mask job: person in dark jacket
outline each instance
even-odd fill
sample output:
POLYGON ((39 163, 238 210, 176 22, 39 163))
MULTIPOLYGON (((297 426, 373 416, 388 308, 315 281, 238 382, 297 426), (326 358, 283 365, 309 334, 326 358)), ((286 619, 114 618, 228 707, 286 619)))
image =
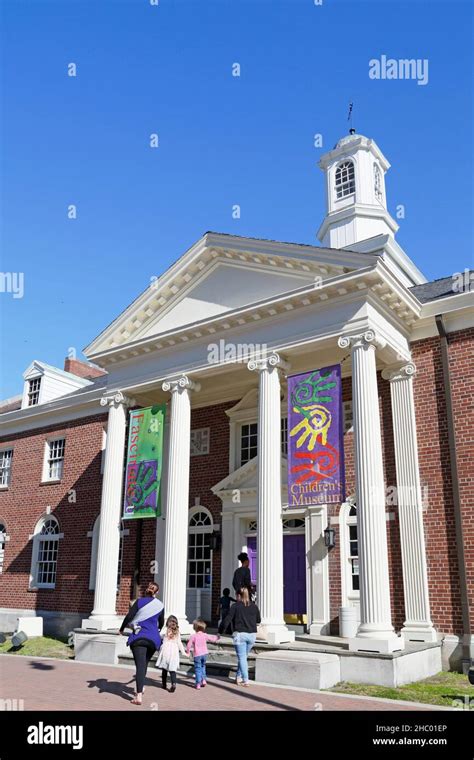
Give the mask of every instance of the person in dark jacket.
POLYGON ((161 647, 161 640, 160 631, 164 624, 164 607, 162 602, 155 597, 160 587, 152 581, 147 587, 144 597, 137 599, 125 617, 120 629, 121 635, 127 635, 123 629, 130 628, 133 632, 128 636, 127 644, 130 648, 134 658, 136 669, 136 693, 131 703, 138 705, 142 704, 143 687, 149 662, 155 651, 161 647))
POLYGON ((238 663, 236 683, 245 687, 249 687, 248 664, 248 655, 255 643, 257 632, 257 626, 261 621, 260 612, 256 604, 251 601, 248 587, 241 587, 239 591, 239 597, 236 603, 231 607, 228 615, 224 622, 224 627, 232 626, 234 647, 237 655, 238 663))
POLYGON ((236 594, 239 594, 241 588, 244 587, 248 589, 250 600, 252 597, 252 590, 251 575, 249 565, 250 564, 248 554, 243 552, 238 555, 238 559, 241 563, 241 567, 237 568, 234 573, 232 584, 236 594))

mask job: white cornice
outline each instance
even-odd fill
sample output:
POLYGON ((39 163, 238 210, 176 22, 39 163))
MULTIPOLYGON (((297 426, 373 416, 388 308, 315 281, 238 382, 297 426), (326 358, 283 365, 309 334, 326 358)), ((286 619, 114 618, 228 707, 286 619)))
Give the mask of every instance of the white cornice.
POLYGON ((383 261, 377 257, 377 264, 324 280, 320 287, 314 284, 302 286, 286 293, 243 307, 230 310, 222 314, 201 320, 177 329, 173 329, 156 336, 149 337, 101 352, 99 356, 102 365, 120 363, 131 358, 157 351, 172 351, 185 343, 190 344, 203 339, 207 340, 234 334, 243 326, 255 321, 275 319, 284 315, 288 318, 290 312, 326 301, 331 297, 331 303, 341 297, 354 298, 359 296, 363 290, 371 289, 384 301, 407 328, 418 318, 421 305, 405 286, 401 284, 383 261))
POLYGON ((376 254, 362 254, 349 251, 336 251, 331 249, 271 241, 263 241, 213 233, 207 233, 160 277, 148 286, 145 291, 83 350, 87 357, 100 357, 111 348, 117 348, 136 340, 156 319, 160 318, 201 280, 204 272, 209 273, 217 263, 231 263, 270 272, 302 277, 307 276, 332 276, 348 269, 365 267, 378 259, 376 254))

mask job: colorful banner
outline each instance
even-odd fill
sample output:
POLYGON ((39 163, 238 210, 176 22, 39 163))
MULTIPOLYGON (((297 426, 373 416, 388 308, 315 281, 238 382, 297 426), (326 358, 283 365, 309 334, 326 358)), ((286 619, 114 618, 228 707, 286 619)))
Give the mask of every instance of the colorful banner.
POLYGON ((315 371, 288 377, 288 502, 290 507, 297 507, 321 504, 340 503, 345 500, 342 398, 340 365, 335 365, 315 371))
POLYGON ((166 409, 166 405, 158 405, 148 408, 130 411, 129 432, 125 481, 125 490, 123 519, 133 519, 160 516, 161 512, 160 504, 163 448, 163 434, 166 409))

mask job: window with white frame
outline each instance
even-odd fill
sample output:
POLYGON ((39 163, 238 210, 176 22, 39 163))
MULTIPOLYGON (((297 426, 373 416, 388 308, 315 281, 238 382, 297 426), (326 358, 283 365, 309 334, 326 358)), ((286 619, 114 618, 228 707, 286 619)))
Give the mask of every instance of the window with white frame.
POLYGON ((360 587, 359 582, 359 566, 358 543, 357 512, 355 505, 350 508, 347 520, 348 540, 349 554, 348 559, 350 567, 350 573, 351 585, 349 591, 359 591, 360 587))
MULTIPOLYGON (((241 426, 240 451, 240 464, 241 466, 255 457, 258 452, 258 423, 248 423, 241 426)), ((281 449, 283 455, 287 457, 288 449, 288 421, 287 417, 282 417, 280 431, 281 449)))
POLYGON ((242 424, 241 429, 240 452, 240 465, 243 465, 252 459, 257 455, 258 439, 258 427, 257 423, 248 423, 246 424, 242 424))
POLYGON ((6 538, 7 531, 6 525, 2 522, 0 522, 0 575, 3 571, 5 550, 6 538))
POLYGON ((65 448, 65 438, 59 438, 57 439, 53 439, 46 442, 46 455, 43 480, 46 481, 56 481, 62 478, 64 462, 65 448))
POLYGON ((58 554, 60 534, 58 521, 52 516, 47 516, 40 521, 36 527, 33 539, 34 543, 33 549, 32 578, 33 585, 38 588, 54 588, 56 582, 58 554))
POLYGON ((13 454, 13 449, 5 449, 0 452, 0 488, 4 488, 8 487, 11 481, 11 470, 13 454))
POLYGON ((345 197, 354 193, 355 191, 355 176, 354 163, 349 160, 343 162, 337 167, 335 175, 335 186, 337 199, 345 197))
POLYGON ((28 406, 38 405, 39 401, 39 397, 41 384, 41 376, 33 379, 29 380, 28 387, 28 406))
POLYGON ((188 559, 188 588, 210 589, 212 584, 212 551, 210 547, 210 539, 213 529, 213 522, 211 514, 207 510, 199 509, 191 515, 189 522, 188 559))
POLYGON ((374 192, 376 198, 381 204, 383 200, 382 185, 382 179, 380 169, 378 165, 375 163, 373 164, 374 176, 374 192))

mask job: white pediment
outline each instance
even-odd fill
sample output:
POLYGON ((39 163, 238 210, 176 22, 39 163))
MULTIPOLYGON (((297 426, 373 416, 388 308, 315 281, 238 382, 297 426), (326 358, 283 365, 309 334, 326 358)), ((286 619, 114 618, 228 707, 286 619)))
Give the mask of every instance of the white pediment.
POLYGON ((264 301, 368 265, 376 258, 369 255, 304 246, 207 233, 160 277, 156 280, 83 351, 88 356, 96 356, 140 340, 145 340, 211 319, 264 301))
MULTIPOLYGON (((258 480, 258 455, 240 467, 228 476, 211 488, 214 494, 223 499, 231 492, 236 490, 245 491, 256 491, 258 480)), ((286 486, 287 480, 287 459, 282 456, 281 463, 281 479, 282 487, 286 486)))
POLYGON ((171 301, 168 307, 161 310, 145 329, 136 332, 135 339, 150 337, 211 317, 217 316, 233 309, 245 306, 266 298, 279 295, 310 283, 315 279, 306 273, 291 274, 264 269, 236 263, 228 263, 220 260, 205 270, 202 276, 189 287, 181 289, 176 299, 171 301))

